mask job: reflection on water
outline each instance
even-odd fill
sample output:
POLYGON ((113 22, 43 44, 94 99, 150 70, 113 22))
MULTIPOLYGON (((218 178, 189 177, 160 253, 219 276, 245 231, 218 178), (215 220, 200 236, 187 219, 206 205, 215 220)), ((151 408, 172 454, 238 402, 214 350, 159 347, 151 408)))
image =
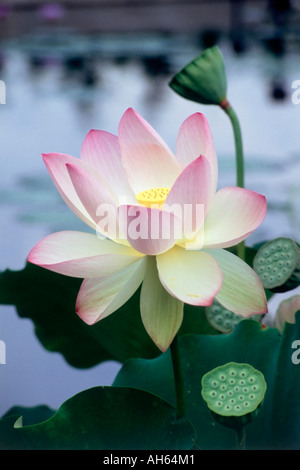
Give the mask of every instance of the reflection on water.
MULTIPOLYGON (((235 185, 234 151, 232 131, 226 115, 216 107, 204 107, 184 100, 175 94, 167 85, 171 75, 201 52, 198 42, 188 36, 150 35, 89 38, 63 34, 52 35, 44 34, 21 41, 14 41, 2 49, 1 76, 7 87, 7 104, 0 108, 0 147, 1 171, 0 204, 2 217, 0 239, 0 268, 21 269, 31 247, 46 234, 59 230, 87 229, 66 207, 54 187, 41 159, 41 153, 58 152, 79 156, 82 139, 91 128, 99 128, 116 133, 119 120, 126 108, 133 107, 151 123, 174 150, 179 125, 190 114, 197 111, 204 112, 210 122, 219 158, 219 186, 235 185)), ((238 56, 225 41, 220 46, 225 57, 228 79, 228 96, 241 120, 245 150, 247 187, 267 195, 269 210, 263 225, 249 239, 251 243, 280 235, 293 237, 299 240, 300 214, 299 178, 300 174, 300 154, 299 127, 300 107, 291 103, 291 83, 300 77, 293 51, 288 55, 277 54, 255 47, 238 56)), ((22 328, 23 344, 36 370, 42 365, 30 354, 33 338, 31 326, 14 317, 1 315, 3 322, 0 339, 7 335, 8 355, 6 369, 1 368, 0 372, 8 375, 5 391, 7 398, 0 407, 4 412, 11 396, 22 402, 22 395, 10 395, 14 383, 27 380, 26 374, 14 377, 13 364, 20 369, 20 357, 14 347, 19 348, 18 329, 22 328), (28 333, 27 345, 24 330, 28 333)), ((64 373, 65 364, 60 359, 41 350, 37 354, 54 374, 64 373)), ((64 389, 63 399, 85 386, 75 371, 70 371, 75 383, 64 389)), ((100 379, 98 370, 85 380, 97 383, 111 380, 113 369, 110 364, 100 379)), ((34 396, 31 389, 24 403, 39 402, 38 394, 34 396)), ((49 398, 40 382, 36 391, 49 398)), ((51 391, 49 405, 57 406, 56 399, 51 391)), ((207 34, 206 42, 213 37, 207 34)))

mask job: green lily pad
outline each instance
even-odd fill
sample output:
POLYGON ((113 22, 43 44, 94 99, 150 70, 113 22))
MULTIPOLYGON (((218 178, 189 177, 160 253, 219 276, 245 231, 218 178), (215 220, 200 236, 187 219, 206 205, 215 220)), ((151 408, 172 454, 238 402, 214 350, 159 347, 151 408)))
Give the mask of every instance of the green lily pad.
MULTIPOLYGON (((69 364, 78 368, 84 368, 91 367, 107 360, 115 360, 121 362, 133 357, 152 358, 158 356, 161 352, 154 344, 146 332, 141 319, 140 308, 140 289, 118 310, 106 318, 91 326, 85 324, 75 313, 75 307, 76 299, 82 280, 58 274, 28 263, 24 269, 19 271, 6 270, 0 274, 0 304, 15 305, 18 315, 22 318, 30 318, 34 323, 36 335, 43 346, 50 351, 60 352, 69 364)), ((181 333, 193 332, 214 333, 206 319, 204 308, 186 305, 181 333)))
POLYGON ((10 415, 0 421, 0 449, 31 450, 188 450, 192 448, 195 440, 195 432, 192 425, 185 419, 176 420, 176 409, 161 399, 146 392, 127 388, 96 387, 79 393, 63 403, 56 413, 45 421, 32 425, 22 425, 22 419, 16 415, 10 415))
MULTIPOLYGON (((291 359, 293 352, 292 345, 295 340, 300 338, 300 315, 298 314, 295 325, 287 324, 282 335, 274 328, 263 329, 258 321, 242 320, 231 333, 224 335, 186 335, 179 338, 179 342, 186 394, 186 402, 187 416, 194 426, 197 434, 197 446, 201 449, 235 449, 235 433, 216 422, 201 395, 202 390, 201 381, 205 374, 215 368, 231 362, 246 363, 260 371, 264 376, 267 387, 263 405, 258 415, 247 427, 247 449, 300 449, 299 439, 300 425, 300 366, 293 363, 291 359)), ((175 405, 174 383, 170 353, 168 351, 159 357, 150 360, 133 359, 126 362, 116 377, 114 386, 129 386, 148 391, 175 405)))
POLYGON ((78 316, 75 311, 75 305, 77 296, 82 280, 61 275, 28 263, 21 271, 13 271, 7 270, 0 274, 0 304, 15 305, 19 316, 23 318, 30 318, 34 323, 36 335, 45 348, 50 351, 60 352, 70 365, 79 368, 91 367, 107 360, 114 360, 122 362, 130 357, 154 357, 160 353, 145 331, 141 318, 139 308, 139 291, 124 305, 116 312, 93 326, 86 325, 78 316))
POLYGON ((2 418, 6 418, 10 416, 22 416, 22 425, 30 425, 39 423, 48 419, 53 416, 56 412, 56 410, 52 409, 46 405, 41 405, 34 407, 29 407, 15 406, 9 409, 2 418))

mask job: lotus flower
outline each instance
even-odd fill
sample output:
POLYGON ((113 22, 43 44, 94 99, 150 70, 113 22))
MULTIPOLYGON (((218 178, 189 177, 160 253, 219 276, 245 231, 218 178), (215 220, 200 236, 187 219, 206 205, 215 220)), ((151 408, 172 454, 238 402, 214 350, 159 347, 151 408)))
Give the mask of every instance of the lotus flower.
POLYGON ((263 221, 266 211, 266 198, 250 190, 234 187, 227 187, 217 191, 217 158, 207 119, 200 113, 191 114, 183 123, 178 133, 175 156, 158 134, 137 112, 130 108, 123 115, 120 121, 117 136, 101 130, 91 130, 84 139, 80 158, 62 154, 44 154, 43 159, 56 187, 67 204, 95 233, 65 231, 52 234, 41 240, 30 252, 27 261, 68 276, 84 278, 76 301, 76 312, 83 321, 90 325, 108 316, 122 306, 141 285, 140 306, 142 319, 146 330, 156 345, 164 352, 168 347, 182 324, 184 303, 199 306, 209 306, 215 297, 225 308, 244 317, 267 312, 267 305, 264 290, 258 277, 249 265, 226 249, 245 239, 263 221), (177 237, 178 227, 184 228, 177 237), (183 209, 176 212, 173 207, 183 209))

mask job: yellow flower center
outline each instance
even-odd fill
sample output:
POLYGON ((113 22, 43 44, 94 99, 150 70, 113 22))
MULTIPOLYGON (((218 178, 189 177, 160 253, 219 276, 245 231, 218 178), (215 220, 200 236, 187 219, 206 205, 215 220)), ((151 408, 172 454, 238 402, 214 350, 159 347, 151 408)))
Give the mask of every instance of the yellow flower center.
POLYGON ((159 187, 160 188, 155 188, 144 191, 142 191, 136 195, 136 198, 139 203, 145 206, 150 208, 152 205, 156 205, 161 206, 163 205, 170 190, 169 188, 159 187))

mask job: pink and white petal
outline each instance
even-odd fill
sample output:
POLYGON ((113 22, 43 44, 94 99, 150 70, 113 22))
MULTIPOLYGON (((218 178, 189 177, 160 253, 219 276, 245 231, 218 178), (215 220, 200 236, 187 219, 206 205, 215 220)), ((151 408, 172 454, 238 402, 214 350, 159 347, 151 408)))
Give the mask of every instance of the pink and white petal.
POLYGON ((218 263, 223 273, 223 284, 216 298, 225 308, 243 317, 248 317, 254 315, 267 313, 268 309, 267 302, 264 289, 259 278, 250 266, 238 257, 226 250, 220 249, 206 250, 218 263))
POLYGON ((91 130, 85 138, 81 150, 81 159, 89 164, 96 169, 99 174, 105 179, 118 197, 119 203, 130 203, 137 202, 127 180, 127 176, 121 161, 121 152, 118 137, 108 132, 100 130, 91 130))
POLYGON ((101 179, 97 178, 97 174, 92 175, 84 169, 71 164, 67 164, 67 168, 71 180, 80 200, 91 218, 95 222, 97 229, 97 233, 101 234, 113 240, 118 240, 120 237, 120 233, 118 225, 117 208, 117 200, 116 196, 112 191, 109 186, 104 183, 101 179))
POLYGON ((91 218, 86 209, 80 200, 71 180, 67 169, 66 164, 72 164, 77 166, 80 168, 84 168, 88 171, 94 171, 92 167, 75 157, 68 155, 56 153, 50 154, 43 154, 43 160, 57 189, 64 200, 69 207, 81 220, 94 229, 96 228, 94 220, 91 218))
POLYGON ((178 245, 186 249, 187 250, 199 250, 203 248, 204 236, 204 226, 202 226, 195 235, 194 238, 183 242, 184 243, 179 243, 178 245))
POLYGON ((198 306, 206 306, 210 305, 222 286, 222 272, 217 262, 210 254, 200 251, 187 251, 180 247, 176 246, 162 255, 157 256, 157 265, 160 279, 163 285, 170 294, 185 303, 198 306))
POLYGON ((123 115, 120 121, 118 132, 123 165, 127 174, 129 183, 136 196, 140 191, 161 187, 170 188, 180 172, 178 164, 174 156, 171 151, 154 129, 136 112, 130 107, 123 115))
POLYGON ((131 205, 119 206, 119 221, 121 230, 132 247, 139 252, 148 255, 155 255, 169 250, 175 243, 177 233, 181 233, 181 221, 173 214, 166 211, 155 208, 149 208, 145 206, 131 205))
POLYGON ((255 192, 245 189, 237 187, 227 187, 218 191, 213 198, 210 209, 206 218, 204 226, 204 247, 208 248, 212 247, 219 248, 224 248, 232 246, 247 238, 262 222, 266 214, 267 206, 265 197, 255 192))
POLYGON ((126 247, 115 243, 107 239, 100 240, 96 235, 88 233, 73 231, 62 231, 47 236, 40 241, 33 247, 28 256, 28 261, 31 263, 61 274, 73 277, 83 278, 87 277, 92 278, 98 278, 107 276, 141 259, 141 255, 130 247, 126 247))
POLYGON ((76 312, 83 321, 89 325, 91 325, 106 317, 121 307, 135 292, 143 281, 145 270, 145 263, 146 259, 144 258, 131 265, 124 268, 107 277, 100 279, 85 279, 83 282, 79 291, 76 303, 76 312))
POLYGON ((275 312, 273 322, 273 326, 278 329, 282 334, 286 323, 295 324, 296 320, 296 314, 300 309, 300 295, 293 295, 292 297, 286 298, 280 302, 275 312))
POLYGON ((183 317, 183 303, 172 296, 164 289, 159 279, 155 258, 153 257, 147 257, 147 266, 141 291, 140 305, 142 320, 147 332, 153 341, 162 352, 166 351, 172 342, 182 323, 183 317))
POLYGON ((179 130, 176 143, 176 157, 181 169, 185 168, 193 160, 201 155, 205 156, 210 163, 212 175, 212 194, 216 191, 218 175, 218 166, 216 152, 212 136, 208 122, 204 115, 201 113, 194 113, 184 121, 179 130))
POLYGON ((182 220, 182 239, 187 240, 192 240, 204 222, 205 217, 209 207, 211 194, 211 169, 208 161, 205 157, 200 156, 187 165, 176 180, 169 193, 164 204, 164 209, 174 211, 182 220))

